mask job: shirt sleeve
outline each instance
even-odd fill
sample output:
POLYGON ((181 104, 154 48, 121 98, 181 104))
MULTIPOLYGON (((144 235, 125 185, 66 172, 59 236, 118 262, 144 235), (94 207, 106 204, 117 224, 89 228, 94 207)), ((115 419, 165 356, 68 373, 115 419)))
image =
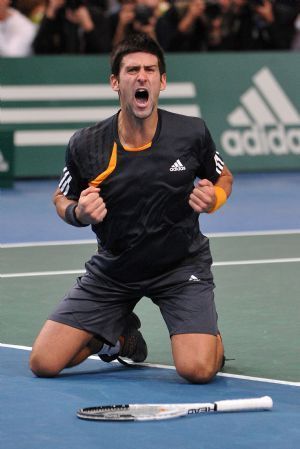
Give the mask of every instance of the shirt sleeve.
POLYGON ((81 192, 87 186, 84 186, 77 167, 75 162, 72 150, 72 138, 68 145, 66 152, 65 162, 65 166, 63 169, 61 177, 58 186, 60 190, 68 199, 73 200, 78 200, 80 196, 81 192))
POLYGON ((204 132, 205 130, 203 148, 201 152, 202 156, 200 166, 197 175, 200 179, 207 179, 214 183, 217 181, 223 170, 224 166, 224 162, 221 156, 217 150, 214 142, 208 129, 204 123, 204 132))

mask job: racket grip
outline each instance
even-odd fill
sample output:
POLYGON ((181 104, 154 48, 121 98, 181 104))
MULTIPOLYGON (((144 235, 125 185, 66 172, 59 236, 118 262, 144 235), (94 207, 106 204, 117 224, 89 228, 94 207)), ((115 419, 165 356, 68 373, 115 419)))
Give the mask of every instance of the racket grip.
POLYGON ((215 402, 215 411, 225 412, 244 411, 250 410, 248 411, 255 410, 269 410, 272 408, 273 404, 272 398, 268 396, 263 396, 265 397, 247 399, 227 400, 219 401, 215 402))

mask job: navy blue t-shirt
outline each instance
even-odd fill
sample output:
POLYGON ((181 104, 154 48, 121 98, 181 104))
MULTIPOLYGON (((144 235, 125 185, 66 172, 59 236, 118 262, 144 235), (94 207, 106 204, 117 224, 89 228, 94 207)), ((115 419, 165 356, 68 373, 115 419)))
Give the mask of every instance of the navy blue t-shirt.
POLYGON ((59 185, 62 192, 67 198, 77 200, 82 190, 92 185, 101 187, 100 194, 106 204, 107 214, 103 222, 92 226, 101 247, 98 268, 105 274, 113 278, 128 282, 141 280, 161 274, 189 261, 203 254, 203 263, 210 255, 208 241, 199 230, 198 214, 191 208, 188 202, 196 178, 205 178, 215 183, 221 174, 224 164, 217 150, 203 119, 176 114, 159 109, 157 130, 151 143, 140 148, 124 148, 120 142, 117 130, 117 114, 93 126, 77 131, 71 139, 66 152, 66 165, 59 185))

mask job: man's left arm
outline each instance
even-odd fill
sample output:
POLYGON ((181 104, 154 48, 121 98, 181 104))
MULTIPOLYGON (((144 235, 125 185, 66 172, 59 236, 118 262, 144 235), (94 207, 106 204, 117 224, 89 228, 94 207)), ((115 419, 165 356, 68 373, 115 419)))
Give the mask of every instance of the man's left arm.
POLYGON ((190 195, 189 199, 189 203, 196 213, 211 213, 215 211, 221 207, 226 201, 231 194, 233 181, 233 177, 229 169, 224 165, 223 169, 215 183, 214 183, 207 179, 201 179, 195 187, 190 195))

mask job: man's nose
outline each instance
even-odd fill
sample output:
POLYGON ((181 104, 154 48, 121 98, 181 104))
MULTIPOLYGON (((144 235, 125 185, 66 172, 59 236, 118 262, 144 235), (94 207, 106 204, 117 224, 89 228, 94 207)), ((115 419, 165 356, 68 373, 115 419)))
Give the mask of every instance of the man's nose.
POLYGON ((143 69, 142 69, 138 72, 138 76, 137 78, 139 82, 146 82, 147 80, 147 74, 145 70, 143 69))

